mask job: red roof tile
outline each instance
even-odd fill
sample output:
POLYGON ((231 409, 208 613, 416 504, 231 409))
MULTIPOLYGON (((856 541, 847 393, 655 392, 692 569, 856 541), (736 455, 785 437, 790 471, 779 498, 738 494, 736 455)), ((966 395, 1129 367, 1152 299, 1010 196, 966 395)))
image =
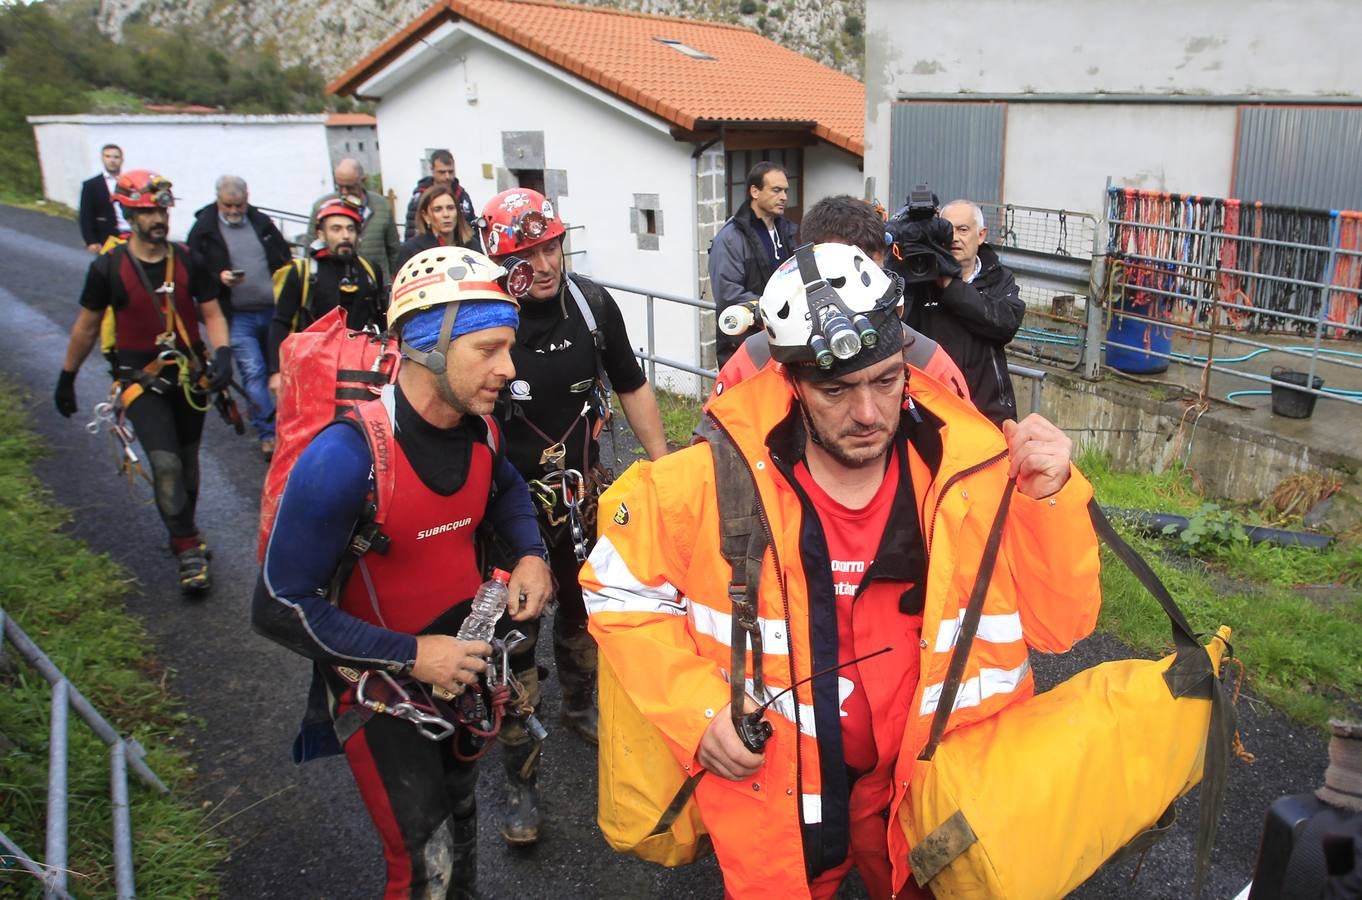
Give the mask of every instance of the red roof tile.
POLYGON ((327 116, 326 127, 344 127, 348 126, 355 127, 376 126, 376 118, 372 115, 360 113, 332 113, 327 116))
POLYGON ((446 21, 463 19, 687 130, 706 122, 815 122, 814 135, 859 156, 864 152, 864 87, 859 82, 742 27, 540 0, 440 0, 328 86, 331 93, 351 95, 421 38, 446 21), (658 38, 681 42, 714 58, 710 60, 693 59, 658 38))

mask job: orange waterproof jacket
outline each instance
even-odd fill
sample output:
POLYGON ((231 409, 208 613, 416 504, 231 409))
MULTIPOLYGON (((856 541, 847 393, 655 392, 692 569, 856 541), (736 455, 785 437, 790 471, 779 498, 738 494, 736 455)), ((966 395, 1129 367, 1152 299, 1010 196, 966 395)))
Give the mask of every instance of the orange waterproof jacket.
MULTIPOLYGON (((581 575, 593 635, 636 706, 654 723, 686 772, 699 771, 696 752, 704 732, 729 702, 730 633, 729 566, 721 555, 712 456, 702 443, 629 469, 601 499, 601 536, 581 575)), ((905 542, 925 550, 925 591, 910 599, 901 578, 911 565, 879 578, 873 563, 854 602, 853 624, 858 654, 890 645, 895 650, 861 665, 880 762, 869 777, 886 819, 896 887, 908 879, 908 849, 894 814, 927 735, 984 544, 1007 478, 1006 447, 999 429, 938 381, 911 367, 900 434, 906 499, 919 522, 905 542)), ((808 897, 808 878, 840 862, 835 853, 846 845, 847 781, 841 758, 836 680, 823 677, 774 703, 765 718, 775 727, 762 768, 738 783, 708 775, 694 794, 723 870, 727 892, 736 897, 808 897)), ((948 731, 985 718, 1033 693, 1027 648, 1060 653, 1093 629, 1100 603, 1098 546, 1085 509, 1092 489, 1076 469, 1063 489, 1047 500, 1014 497, 995 571, 948 731)), ((811 586, 831 582, 807 565, 810 558, 827 559, 816 517, 807 513, 776 437, 799 425, 792 394, 779 367, 767 367, 713 400, 708 413, 748 460, 773 542, 764 562, 758 613, 764 644, 765 699, 814 672, 835 599, 831 592, 811 596, 811 586)), ((877 535, 876 559, 912 557, 911 549, 877 535)))

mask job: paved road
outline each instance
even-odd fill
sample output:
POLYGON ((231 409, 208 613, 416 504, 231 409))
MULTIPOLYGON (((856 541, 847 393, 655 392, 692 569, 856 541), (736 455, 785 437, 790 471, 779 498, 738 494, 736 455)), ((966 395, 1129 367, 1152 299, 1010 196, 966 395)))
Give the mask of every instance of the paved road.
MULTIPOLYGON (((81 411, 71 422, 57 416, 49 401, 88 259, 71 222, 0 206, 0 307, 6 327, 0 330, 0 371, 31 392, 32 424, 52 449, 39 471, 59 501, 75 512, 72 532, 116 558, 137 577, 127 606, 144 620, 173 687, 206 725, 186 738, 199 775, 192 787, 194 801, 212 804, 218 832, 233 848, 222 870, 223 894, 230 898, 371 898, 381 893, 382 867, 378 844, 343 762, 333 759, 294 768, 287 754, 303 705, 309 669, 302 660, 251 633, 248 608, 256 573, 254 554, 258 490, 266 468, 252 444, 211 416, 204 436, 200 524, 214 551, 215 588, 203 603, 180 600, 162 529, 144 485, 130 489, 115 478, 109 437, 87 435, 81 426, 108 386, 98 359, 87 363, 78 382, 81 411)), ((556 731, 547 746, 541 780, 548 823, 541 845, 527 852, 508 852, 493 828, 484 827, 480 845, 480 885, 488 897, 719 897, 720 881, 713 859, 679 870, 664 870, 611 853, 595 827, 595 755, 589 746, 556 731)), ((1207 897, 1232 898, 1249 879, 1264 810, 1275 797, 1314 788, 1325 764, 1324 739, 1260 707, 1241 704, 1243 740, 1260 757, 1257 766, 1234 768, 1207 897)), ((1102 871, 1074 896, 1100 898, 1122 895, 1129 900, 1188 896, 1190 890, 1191 829, 1183 825, 1150 853, 1132 882, 1133 862, 1102 871)), ((1049 683, 1100 660, 1128 655, 1114 642, 1098 637, 1062 658, 1037 660, 1037 672, 1049 683)), ((486 761, 478 793, 485 817, 495 808, 501 779, 496 753, 486 761)), ((552 679, 546 689, 546 721, 552 729, 560 699, 552 679)), ((1068 824, 1057 820, 1031 836, 1063 842, 1068 824)), ((1194 807, 1182 813, 1183 823, 1196 820, 1194 807)))

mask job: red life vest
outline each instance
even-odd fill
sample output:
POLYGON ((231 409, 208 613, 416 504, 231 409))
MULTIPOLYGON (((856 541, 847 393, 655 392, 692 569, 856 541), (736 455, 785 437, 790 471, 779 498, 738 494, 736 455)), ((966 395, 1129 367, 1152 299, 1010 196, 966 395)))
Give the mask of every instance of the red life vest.
MULTIPOLYGON (((386 460, 375 458, 375 478, 391 484, 382 530, 388 541, 385 553, 365 553, 349 577, 339 599, 342 611, 375 625, 414 635, 457 604, 470 600, 481 583, 475 552, 475 533, 484 516, 491 488, 494 453, 486 441, 474 442, 468 477, 463 487, 451 496, 438 495, 422 482, 396 440, 386 440, 386 460)), ((364 403, 359 412, 364 419, 376 414, 393 421, 383 398, 364 403)), ((487 428, 497 427, 484 417, 487 428)))
MULTIPOLYGON (((141 265, 128 250, 126 245, 121 245, 122 250, 114 249, 118 253, 117 270, 128 302, 114 311, 114 349, 121 351, 154 353, 160 351, 155 339, 168 330, 166 310, 168 297, 163 293, 150 293, 138 270, 141 265)), ((186 351, 201 344, 198 323, 198 313, 194 302, 189 270, 184 260, 189 251, 172 246, 168 251, 173 270, 173 307, 178 323, 171 322, 168 329, 176 332, 178 350, 186 351)), ((151 279, 153 291, 161 287, 163 279, 151 279)))

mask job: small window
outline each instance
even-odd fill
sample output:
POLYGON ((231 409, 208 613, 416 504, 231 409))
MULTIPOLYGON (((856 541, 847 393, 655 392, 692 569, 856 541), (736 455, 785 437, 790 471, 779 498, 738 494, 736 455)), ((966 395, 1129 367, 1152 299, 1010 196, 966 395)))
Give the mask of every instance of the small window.
POLYGON ((351 144, 349 141, 345 141, 345 149, 347 152, 351 151, 351 144))
POLYGON ((643 233, 653 235, 657 234, 657 220, 656 210, 650 209, 641 210, 643 217, 642 226, 643 224, 643 233))
POLYGON ((511 172, 516 179, 518 187, 526 188, 544 194, 545 190, 544 170, 512 169, 511 172))
POLYGON ((713 60, 714 57, 706 53, 677 40, 662 38, 655 38, 655 40, 689 57, 700 60, 713 60))
POLYGON ((360 141, 362 142, 358 142, 358 152, 364 152, 365 148, 364 142, 360 141))

